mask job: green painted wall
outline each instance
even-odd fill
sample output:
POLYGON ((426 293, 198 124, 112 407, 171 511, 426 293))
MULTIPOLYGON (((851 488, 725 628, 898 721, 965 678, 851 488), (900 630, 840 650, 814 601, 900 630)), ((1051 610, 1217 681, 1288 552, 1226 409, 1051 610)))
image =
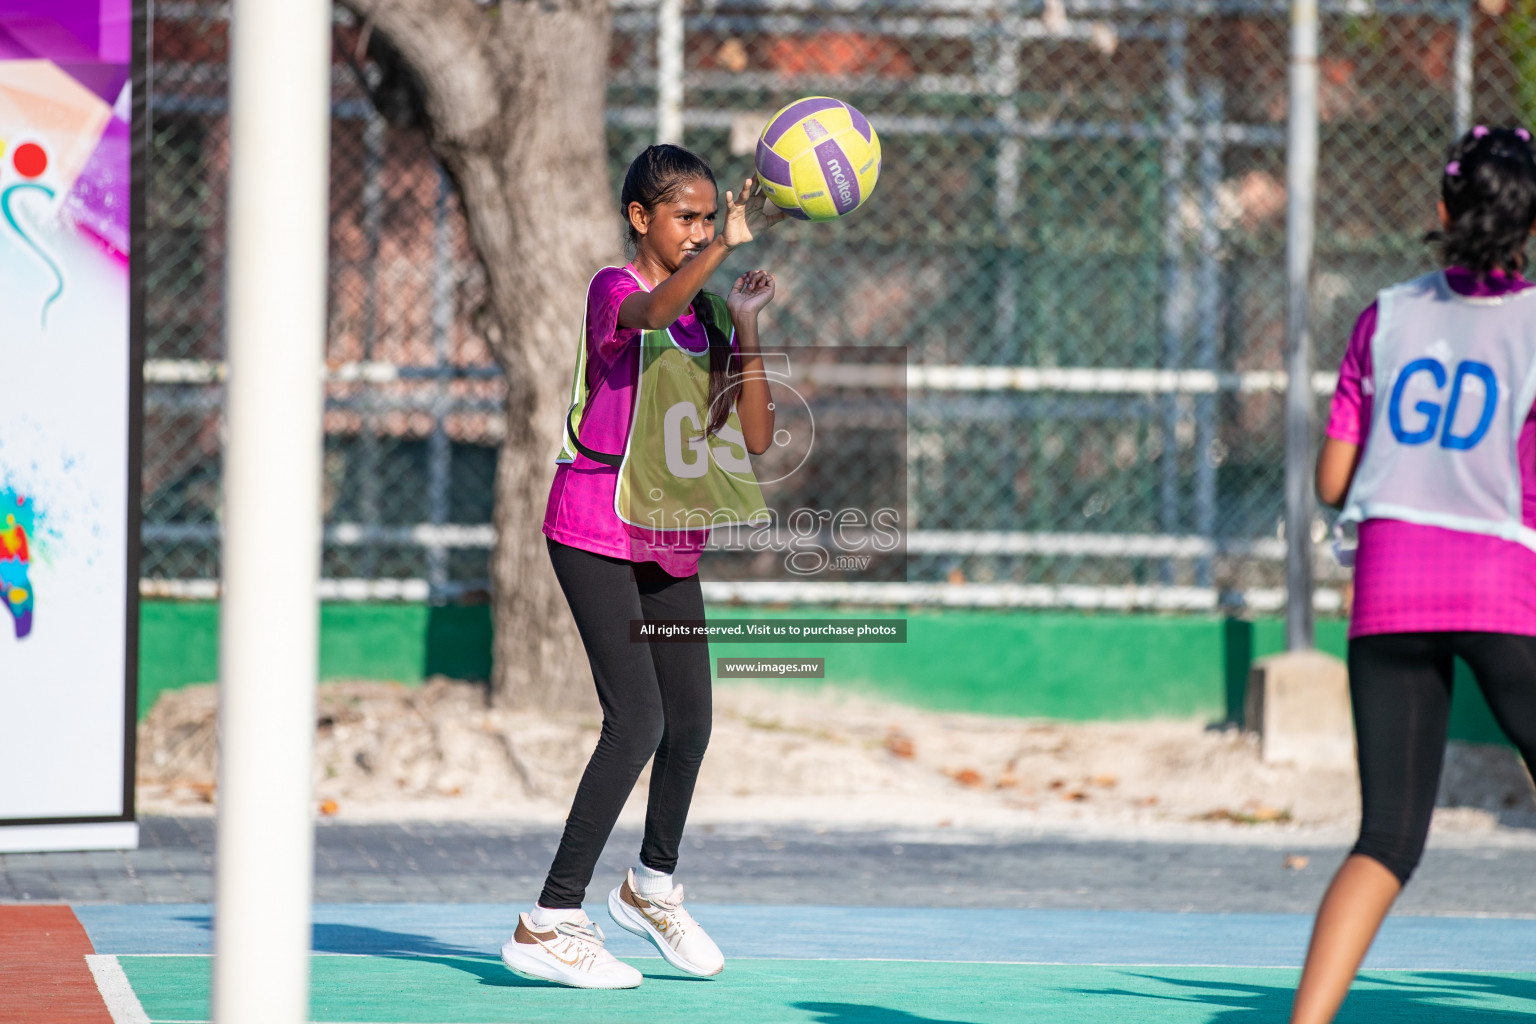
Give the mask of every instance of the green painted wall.
MULTIPOLYGON (((1214 617, 973 610, 844 611, 711 608, 711 618, 903 617, 908 621, 908 643, 749 643, 712 645, 712 656, 826 658, 826 680, 786 681, 780 685, 818 687, 827 682, 888 699, 934 709, 1080 720, 1204 716, 1214 721, 1240 720, 1249 663, 1284 648, 1284 622, 1268 619, 1252 622, 1214 617)), ((432 675, 485 680, 490 671, 491 627, 488 607, 381 603, 326 603, 321 608, 320 676, 325 679, 362 678, 415 684, 432 675)), ((143 601, 141 608, 139 713, 141 717, 166 689, 217 679, 218 607, 212 602, 143 601)), ((1502 737, 1466 668, 1458 663, 1451 729, 1453 739, 1502 743, 1502 737)), ((1346 625, 1342 620, 1322 619, 1316 624, 1319 649, 1344 657, 1346 625)))
POLYGON ((212 602, 181 602, 140 600, 138 714, 141 719, 153 705, 163 691, 197 683, 216 681, 218 677, 218 605, 212 602))
MULTIPOLYGON (((431 607, 419 604, 391 603, 326 603, 321 606, 320 673, 322 679, 369 679, 416 684, 435 674, 464 679, 487 679, 490 671, 491 635, 489 611, 485 606, 431 607)), ((141 718, 164 690, 218 679, 218 605, 214 602, 145 601, 141 602, 138 710, 141 718)))
MULTIPOLYGON (((1219 619, 974 610, 913 611, 863 614, 903 617, 909 622, 907 644, 748 643, 712 645, 713 657, 825 657, 827 678, 863 691, 928 708, 1084 720, 1089 719, 1205 715, 1217 718, 1225 714, 1224 639, 1219 619)), ((714 609, 719 618, 799 618, 840 613, 803 609, 780 611, 714 609)), ((805 680, 784 685, 820 686, 820 680, 805 680)))

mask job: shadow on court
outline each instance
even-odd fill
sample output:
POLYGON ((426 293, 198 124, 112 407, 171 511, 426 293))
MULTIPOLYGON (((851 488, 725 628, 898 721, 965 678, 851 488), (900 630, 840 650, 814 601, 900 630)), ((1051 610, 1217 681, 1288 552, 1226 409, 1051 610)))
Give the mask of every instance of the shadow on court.
MULTIPOLYGON (((552 982, 522 978, 508 969, 497 954, 489 954, 482 950, 454 946, 423 935, 395 932, 356 925, 318 923, 313 926, 313 950, 318 953, 341 953, 433 963, 469 974, 485 985, 508 988, 563 988, 552 982)), ((645 977, 670 982, 710 983, 708 979, 663 971, 642 971, 645 977)))
MULTIPOLYGON (((522 978, 508 970, 498 956, 477 949, 455 946, 424 935, 395 932, 363 926, 329 923, 315 923, 312 932, 312 949, 315 953, 360 955, 438 964, 471 975, 482 984, 505 988, 552 987, 553 983, 522 978)), ((208 929, 212 927, 211 917, 205 915, 177 919, 208 929)))
MULTIPOLYGON (((318 953, 339 953, 399 959, 438 964, 473 976, 483 985, 507 988, 563 988, 552 982, 523 978, 508 969, 497 954, 488 954, 484 950, 453 946, 427 936, 345 924, 318 923, 313 926, 313 950, 318 953)), ((643 971, 645 977, 670 982, 707 983, 711 980, 663 971, 659 972, 643 971)))
POLYGON ((966 1022, 915 1015, 904 1011, 874 1005, 836 1002, 821 1002, 804 1001, 791 1004, 794 1008, 819 1015, 813 1018, 815 1024, 966 1024, 966 1022))
POLYGON ((429 936, 396 932, 363 926, 329 923, 315 923, 313 927, 312 948, 316 953, 339 953, 375 956, 448 957, 484 958, 488 956, 484 949, 462 947, 442 942, 429 936))
MULTIPOLYGON (((1400 1021, 1409 1024, 1486 1024, 1493 1021, 1528 1021, 1536 1011, 1536 979, 1522 976, 1442 972, 1367 973, 1350 993, 1339 1016, 1351 1019, 1400 1021)), ((1144 973, 1135 976, 1185 991, 1179 994, 1167 995, 1124 989, 1077 989, 1085 996, 1129 996, 1144 1000, 1194 1004, 1217 1009, 1208 1024, 1283 1024, 1288 1020, 1294 989, 1293 984, 1272 986, 1171 977, 1144 973)))
MULTIPOLYGON (((312 928, 312 950, 317 953, 346 954, 381 956, 436 956, 485 958, 489 956, 483 949, 467 948, 444 943, 430 936, 396 932, 363 926, 328 923, 315 923, 312 928)), ((197 915, 175 919, 212 931, 212 918, 208 915, 197 915)))

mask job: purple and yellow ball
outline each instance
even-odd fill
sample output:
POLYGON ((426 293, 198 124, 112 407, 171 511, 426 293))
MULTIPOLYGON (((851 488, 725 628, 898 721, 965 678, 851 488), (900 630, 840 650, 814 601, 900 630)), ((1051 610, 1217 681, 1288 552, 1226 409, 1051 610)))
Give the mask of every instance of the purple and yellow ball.
POLYGON ((845 102, 834 98, 817 96, 800 99, 782 108, 770 118, 757 144, 755 162, 758 178, 768 199, 798 219, 827 222, 848 214, 867 201, 876 184, 882 162, 879 137, 863 114, 845 102))

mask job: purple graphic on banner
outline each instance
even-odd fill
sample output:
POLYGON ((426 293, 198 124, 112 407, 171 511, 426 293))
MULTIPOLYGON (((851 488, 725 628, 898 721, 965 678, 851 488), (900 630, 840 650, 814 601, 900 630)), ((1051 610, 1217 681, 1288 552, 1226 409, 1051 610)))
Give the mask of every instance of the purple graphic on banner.
POLYGON ((24 48, 27 56, 48 58, 63 62, 82 60, 127 66, 131 60, 132 7, 130 0, 5 0, 0 12, 0 59, 19 59, 5 51, 7 46, 24 48))
POLYGON ((65 294, 66 276, 42 239, 52 224, 74 230, 120 260, 125 260, 129 249, 128 215, 130 206, 129 113, 132 8, 129 0, 0 0, 0 226, 0 246, 9 241, 45 265, 49 280, 41 299, 44 324, 50 307, 65 294), (47 155, 41 167, 20 160, 22 149, 47 155))
POLYGON ((124 257, 128 252, 128 200, 130 188, 129 124, 115 116, 108 124, 101 139, 64 202, 63 215, 78 227, 96 238, 110 252, 124 257))

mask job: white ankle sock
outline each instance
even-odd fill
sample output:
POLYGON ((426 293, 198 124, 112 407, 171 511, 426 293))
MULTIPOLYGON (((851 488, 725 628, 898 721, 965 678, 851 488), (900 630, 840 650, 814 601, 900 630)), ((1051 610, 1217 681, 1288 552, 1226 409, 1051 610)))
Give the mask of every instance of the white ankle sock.
POLYGON ((579 908, 557 909, 547 908, 537 904, 529 914, 530 920, 535 928, 544 929, 550 928, 559 923, 573 921, 578 921, 584 916, 584 911, 579 908))
POLYGON ((635 879, 636 892, 644 896, 655 896, 666 895, 674 886, 672 874, 656 871, 637 861, 633 870, 635 879))

